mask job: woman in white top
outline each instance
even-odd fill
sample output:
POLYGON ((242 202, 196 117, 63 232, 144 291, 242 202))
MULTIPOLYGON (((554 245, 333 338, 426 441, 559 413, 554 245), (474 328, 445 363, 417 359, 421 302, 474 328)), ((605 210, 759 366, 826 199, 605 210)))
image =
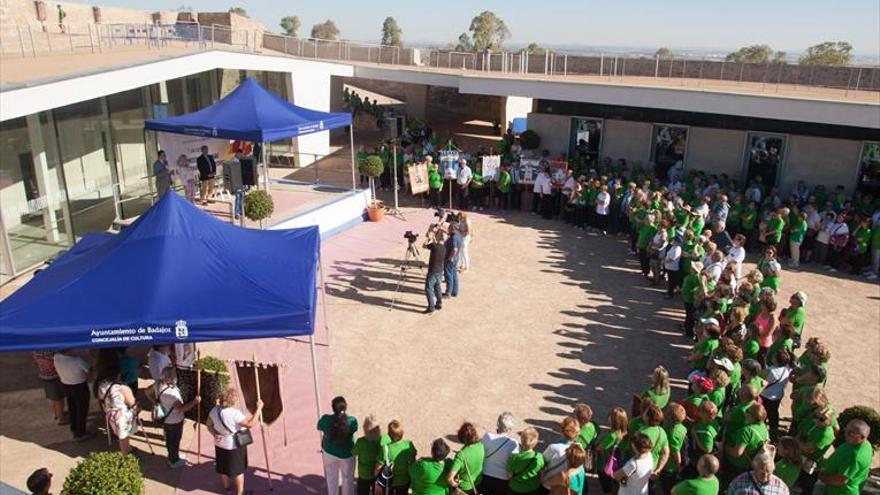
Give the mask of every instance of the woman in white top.
POLYGON ((603 235, 607 235, 608 221, 610 210, 611 197, 608 191, 608 186, 603 184, 596 198, 596 206, 597 224, 603 235))
POLYGON ((197 168, 195 163, 190 161, 186 154, 181 154, 178 158, 176 164, 176 173, 184 187, 186 198, 192 202, 195 200, 197 168))
POLYGON ((462 242, 461 255, 459 258, 459 265, 458 270, 461 272, 468 271, 470 267, 469 246, 473 238, 473 228, 472 223, 466 212, 461 212, 458 227, 462 237, 462 242))
POLYGON ((511 412, 503 412, 498 416, 496 432, 486 432, 482 439, 484 450, 483 474, 480 491, 487 495, 502 495, 507 493, 508 475, 507 465, 511 455, 519 452, 519 442, 510 436, 517 422, 511 412))
POLYGON ((783 347, 778 350, 776 355, 767 357, 768 366, 762 373, 763 377, 768 383, 760 394, 761 400, 766 410, 768 426, 772 435, 778 433, 779 425, 779 408, 782 400, 785 396, 791 370, 792 355, 788 349, 783 347))
POLYGON ((165 415, 162 419, 164 435, 168 454, 168 466, 174 469, 184 466, 186 462, 185 457, 179 455, 179 448, 182 436, 185 414, 198 404, 202 399, 197 394, 193 400, 185 404, 180 390, 176 383, 177 379, 175 368, 169 366, 162 370, 162 382, 158 390, 158 401, 161 405, 165 415))
POLYGON ((98 372, 95 384, 95 396, 102 405, 108 422, 113 432, 118 438, 120 450, 124 456, 132 452, 129 438, 138 430, 136 401, 132 390, 121 381, 121 368, 118 354, 112 353, 101 353, 97 362, 98 372))
POLYGON ((218 405, 212 409, 207 420, 207 428, 214 437, 215 448, 216 470, 220 476, 225 492, 234 487, 234 495, 244 495, 244 473, 247 468, 247 446, 240 446, 236 444, 235 433, 243 429, 251 429, 256 425, 262 414, 263 402, 258 400, 256 413, 247 419, 242 411, 234 407, 237 402, 237 391, 230 387, 220 397, 218 405))
POLYGON ((647 495, 649 482, 653 469, 653 458, 651 453, 653 446, 653 442, 646 434, 638 432, 634 435, 631 441, 631 446, 634 456, 620 469, 614 473, 614 478, 621 484, 617 495, 647 495))
POLYGON ((745 246, 746 242, 746 237, 742 234, 737 234, 734 238, 731 246, 727 253, 726 260, 727 264, 734 262, 736 263, 735 270, 735 275, 737 279, 741 279, 742 268, 742 264, 745 260, 746 254, 745 246))
POLYGON ((552 487, 550 481, 557 475, 566 469, 567 462, 566 453, 569 447, 580 432, 580 428, 576 418, 569 416, 562 420, 560 424, 560 431, 562 438, 559 442, 552 443, 546 447, 542 454, 544 458, 544 470, 542 474, 541 481, 542 486, 549 492, 552 487))
POLYGON ((835 272, 840 264, 846 247, 849 240, 849 228, 846 222, 846 217, 842 213, 837 215, 836 220, 828 225, 826 229, 829 235, 830 254, 828 264, 825 268, 829 271, 835 272))

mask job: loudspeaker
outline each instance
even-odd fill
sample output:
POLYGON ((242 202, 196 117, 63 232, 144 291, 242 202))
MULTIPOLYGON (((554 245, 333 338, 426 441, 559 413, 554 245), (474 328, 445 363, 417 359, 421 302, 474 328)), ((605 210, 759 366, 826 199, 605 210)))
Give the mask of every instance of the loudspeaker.
POLYGON ((246 186, 256 186, 257 174, 255 168, 255 163, 253 158, 243 158, 240 160, 241 166, 242 184, 246 186))
POLYGON ((392 117, 384 117, 384 128, 385 134, 384 136, 385 140, 390 140, 395 139, 399 137, 402 131, 398 117, 392 117))

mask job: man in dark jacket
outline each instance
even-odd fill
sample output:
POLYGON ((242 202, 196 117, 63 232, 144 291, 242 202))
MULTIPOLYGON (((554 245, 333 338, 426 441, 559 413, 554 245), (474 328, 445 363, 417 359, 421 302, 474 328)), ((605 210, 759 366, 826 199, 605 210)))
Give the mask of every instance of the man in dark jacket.
POLYGON ((216 172, 216 164, 213 156, 208 153, 208 146, 201 146, 201 154, 197 159, 197 167, 199 172, 200 190, 200 198, 203 204, 207 204, 208 198, 212 197, 214 192, 214 184, 216 172))

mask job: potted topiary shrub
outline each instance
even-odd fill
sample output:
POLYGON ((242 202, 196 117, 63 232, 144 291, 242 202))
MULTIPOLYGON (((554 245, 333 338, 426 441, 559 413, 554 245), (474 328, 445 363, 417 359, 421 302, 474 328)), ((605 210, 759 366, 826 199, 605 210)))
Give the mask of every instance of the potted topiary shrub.
POLYGON ((520 134, 520 142, 522 149, 527 150, 535 150, 540 147, 541 139, 539 135, 534 131, 529 129, 520 134))
POLYGON ((133 455, 123 456, 121 452, 97 452, 91 454, 72 469, 65 480, 60 495, 92 495, 96 494, 119 495, 142 495, 144 491, 144 481, 137 457, 133 455))
POLYGON ((875 449, 880 449, 880 413, 876 410, 869 406, 861 405, 857 405, 848 408, 842 411, 838 418, 838 422, 841 427, 834 444, 838 446, 845 442, 845 427, 852 419, 859 419, 865 422, 870 428, 870 435, 868 440, 875 449))
POLYGON ((264 190, 256 190, 247 194, 243 202, 244 215, 252 221, 258 221, 261 229, 263 227, 263 220, 271 216, 274 210, 274 202, 270 194, 264 190))
POLYGON ((370 155, 363 159, 359 164, 359 171, 368 177, 372 200, 367 207, 368 215, 371 221, 376 222, 380 221, 384 215, 384 203, 376 199, 375 178, 380 176, 384 170, 384 164, 380 156, 374 155, 370 155))

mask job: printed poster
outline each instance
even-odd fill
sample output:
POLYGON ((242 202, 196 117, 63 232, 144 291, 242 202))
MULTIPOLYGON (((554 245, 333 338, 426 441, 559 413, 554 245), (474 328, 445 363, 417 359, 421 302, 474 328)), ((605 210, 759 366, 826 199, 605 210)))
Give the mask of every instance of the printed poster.
POLYGON ((514 169, 516 182, 524 184, 533 184, 538 174, 540 163, 540 159, 528 158, 520 158, 519 166, 514 169))
POLYGON ((487 155, 482 157, 482 175, 484 181, 497 181, 501 162, 501 155, 487 155))
POLYGON ((566 172, 568 168, 568 163, 565 161, 549 161, 549 170, 551 181, 555 183, 564 183, 566 176, 566 172))
POLYGON ((410 165, 408 169, 409 175, 409 180, 412 194, 415 195, 422 194, 428 191, 429 187, 428 180, 428 171, 426 163, 422 162, 423 163, 414 163, 410 165))
POLYGON ((178 159, 181 155, 186 155, 190 163, 190 167, 196 167, 196 160, 201 153, 201 147, 206 144, 209 149, 209 154, 213 155, 215 159, 218 163, 230 159, 233 155, 233 151, 232 141, 225 139, 209 138, 162 132, 156 133, 160 151, 165 150, 169 165, 175 167, 178 159))
POLYGON ((445 179, 456 179, 458 164, 460 157, 460 152, 457 150, 439 150, 439 161, 442 174, 445 179))

